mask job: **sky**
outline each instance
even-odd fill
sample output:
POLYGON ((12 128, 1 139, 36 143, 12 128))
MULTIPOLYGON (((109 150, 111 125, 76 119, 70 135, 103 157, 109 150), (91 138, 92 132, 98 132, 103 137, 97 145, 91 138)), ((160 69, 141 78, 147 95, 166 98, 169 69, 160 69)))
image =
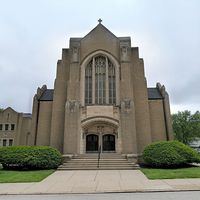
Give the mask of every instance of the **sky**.
POLYGON ((171 106, 171 112, 175 113, 179 111, 189 110, 193 112, 200 110, 200 0, 103 0, 99 1, 89 0, 16 0, 0 0, 0 107, 5 108, 9 106, 20 112, 32 112, 32 100, 37 88, 45 84, 49 88, 53 88, 54 82, 56 75, 56 66, 57 60, 61 58, 61 54, 62 48, 68 48, 70 37, 83 37, 98 24, 99 17, 104 21, 101 23, 117 36, 131 36, 132 47, 139 47, 140 57, 144 59, 145 69, 145 73, 148 87, 155 87, 157 81, 165 85, 166 89, 169 94, 171 106))

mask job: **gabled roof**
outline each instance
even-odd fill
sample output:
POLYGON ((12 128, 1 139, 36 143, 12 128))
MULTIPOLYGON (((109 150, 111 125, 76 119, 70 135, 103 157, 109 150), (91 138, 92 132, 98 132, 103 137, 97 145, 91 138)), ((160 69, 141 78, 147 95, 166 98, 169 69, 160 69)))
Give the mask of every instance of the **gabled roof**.
POLYGON ((148 99, 151 100, 163 99, 163 98, 161 94, 158 89, 159 88, 147 88, 148 94, 148 99))
POLYGON ((22 114, 23 117, 26 117, 31 118, 32 114, 31 116, 31 113, 24 113, 15 111, 13 108, 9 107, 8 107, 2 111, 2 113, 5 112, 12 112, 16 114, 16 115, 21 114, 22 114))
POLYGON ((44 91, 39 100, 40 101, 53 101, 53 96, 54 90, 52 89, 48 89, 44 91))
POLYGON ((103 24, 99 23, 96 27, 92 29, 89 33, 85 35, 82 39, 83 40, 90 35, 91 35, 96 32, 99 31, 103 31, 107 32, 113 37, 117 39, 119 38, 115 36, 110 30, 106 28, 103 24))
POLYGON ((13 109, 14 108, 8 107, 1 112, 4 112, 9 111, 17 113, 19 113, 13 109))

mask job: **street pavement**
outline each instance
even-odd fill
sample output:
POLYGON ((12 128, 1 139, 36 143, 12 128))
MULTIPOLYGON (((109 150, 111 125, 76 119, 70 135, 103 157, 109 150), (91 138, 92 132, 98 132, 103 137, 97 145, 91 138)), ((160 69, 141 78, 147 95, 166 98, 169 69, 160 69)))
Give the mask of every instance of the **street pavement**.
POLYGON ((140 192, 163 191, 179 191, 200 190, 200 178, 188 179, 173 179, 151 180, 147 179, 145 175, 139 170, 83 170, 81 171, 57 171, 42 181, 35 183, 8 183, 0 184, 0 194, 55 194, 78 193, 95 193, 118 192, 140 192))
POLYGON ((114 193, 94 194, 74 194, 54 195, 6 195, 0 196, 0 200, 51 200, 123 200, 152 200, 199 200, 200 198, 200 192, 192 191, 194 192, 164 192, 144 193, 114 193))

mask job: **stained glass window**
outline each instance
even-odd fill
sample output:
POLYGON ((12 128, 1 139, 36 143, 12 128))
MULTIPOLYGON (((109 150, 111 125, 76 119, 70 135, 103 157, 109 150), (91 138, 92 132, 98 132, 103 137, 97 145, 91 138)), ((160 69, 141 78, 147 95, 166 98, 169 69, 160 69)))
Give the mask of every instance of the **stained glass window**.
POLYGON ((85 105, 89 105, 93 103, 101 105, 109 104, 114 105, 112 104, 116 104, 116 81, 115 68, 112 63, 107 57, 103 56, 99 56, 92 58, 85 70, 85 105), (108 90, 107 94, 106 90, 108 90), (106 96, 108 93, 108 97, 106 96))

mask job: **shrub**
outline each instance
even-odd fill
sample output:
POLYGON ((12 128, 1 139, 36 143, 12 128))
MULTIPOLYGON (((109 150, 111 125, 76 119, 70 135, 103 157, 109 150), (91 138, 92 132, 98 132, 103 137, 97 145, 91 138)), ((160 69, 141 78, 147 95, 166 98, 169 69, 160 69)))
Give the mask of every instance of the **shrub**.
POLYGON ((195 162, 198 163, 200 162, 200 157, 198 153, 194 150, 188 146, 184 145, 184 144, 177 141, 161 141, 163 142, 159 142, 153 143, 149 145, 144 149, 143 154, 143 158, 146 164, 152 167, 169 168, 178 167, 191 163, 195 162))
POLYGON ((43 146, 13 146, 11 147, 1 147, 0 150, 0 162, 3 166, 4 169, 9 169, 13 168, 22 169, 50 169, 57 168, 58 166, 61 162, 61 155, 59 151, 51 147, 43 146))

